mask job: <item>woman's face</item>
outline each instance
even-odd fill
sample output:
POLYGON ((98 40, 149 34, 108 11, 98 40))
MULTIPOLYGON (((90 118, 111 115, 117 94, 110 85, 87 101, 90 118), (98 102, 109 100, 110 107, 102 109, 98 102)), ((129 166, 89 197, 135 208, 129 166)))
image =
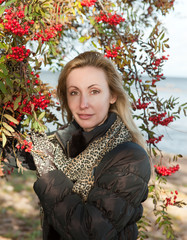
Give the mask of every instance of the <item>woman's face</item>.
POLYGON ((105 121, 108 115, 109 108, 111 104, 115 103, 117 97, 111 95, 105 73, 102 69, 97 68, 89 66, 86 67, 78 68, 71 71, 67 78, 66 89, 67 87, 67 99, 69 108, 77 123, 86 131, 90 131, 105 121))

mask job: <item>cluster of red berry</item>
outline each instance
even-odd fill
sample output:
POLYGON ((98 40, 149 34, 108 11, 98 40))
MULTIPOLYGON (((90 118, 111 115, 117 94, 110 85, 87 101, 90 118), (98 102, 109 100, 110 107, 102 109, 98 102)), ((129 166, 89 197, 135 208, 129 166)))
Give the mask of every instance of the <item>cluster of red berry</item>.
MULTIPOLYGON (((168 57, 162 56, 162 57, 155 60, 152 64, 154 66, 153 70, 154 68, 154 70, 158 68, 158 67, 164 60, 168 60, 168 57)), ((168 56, 169 56, 169 55, 168 54, 168 56)))
POLYGON ((95 4, 97 0, 83 0, 82 2, 81 0, 81 5, 84 6, 90 7, 91 6, 95 4))
POLYGON ((136 109, 146 109, 147 107, 151 102, 147 103, 141 103, 141 101, 139 98, 138 101, 136 104, 136 109))
POLYGON ((152 79, 152 85, 154 85, 158 80, 159 82, 162 76, 163 78, 163 74, 157 75, 159 74, 157 74, 155 79, 152 79))
POLYGON ((160 142, 164 136, 165 135, 162 135, 157 138, 155 137, 153 138, 148 138, 150 139, 145 142, 150 143, 152 144, 160 142))
POLYGON ((17 45, 17 47, 13 47, 11 48, 12 52, 12 54, 7 54, 6 57, 7 59, 11 58, 16 60, 16 61, 20 62, 22 61, 30 55, 30 50, 25 48, 25 46, 18 47, 17 45))
POLYGON ((153 116, 149 117, 149 121, 154 122, 152 123, 156 126, 159 124, 163 126, 168 126, 168 125, 171 121, 172 123, 174 118, 175 117, 171 116, 167 118, 163 119, 166 115, 166 112, 162 113, 157 115, 158 116, 153 116))
POLYGON ((56 37, 59 31, 60 33, 62 30, 62 24, 58 24, 54 26, 49 28, 50 29, 46 29, 43 31, 41 30, 40 32, 36 33, 35 34, 34 38, 31 40, 39 40, 40 37, 42 41, 42 43, 49 41, 52 38, 56 37))
POLYGON ((113 25, 115 26, 125 21, 125 18, 124 18, 119 15, 115 13, 116 14, 108 13, 107 15, 101 11, 99 16, 95 17, 95 19, 98 23, 101 22, 108 23, 109 25, 113 25))
POLYGON ((30 115, 32 114, 32 106, 33 106, 35 111, 39 109, 40 108, 44 110, 44 109, 48 107, 48 105, 50 102, 50 100, 46 99, 46 96, 41 96, 41 94, 39 98, 37 98, 34 96, 31 97, 32 100, 30 100, 24 99, 22 103, 24 105, 22 109, 22 112, 26 113, 30 115))
POLYGON ((157 173, 158 174, 162 176, 169 176, 179 170, 180 166, 179 168, 179 164, 178 164, 175 166, 167 168, 166 166, 160 166, 154 165, 155 169, 155 170, 157 173))
POLYGON ((118 49, 119 50, 123 48, 119 46, 114 46, 113 44, 113 48, 108 50, 107 48, 106 53, 104 56, 108 58, 113 58, 117 57, 118 53, 118 49))
POLYGON ((4 2, 6 0, 0 0, 0 4, 4 2))
POLYGON ((35 23, 34 22, 33 20, 29 21, 25 21, 24 18, 25 17, 24 12, 24 6, 23 9, 20 7, 18 7, 18 11, 13 11, 13 8, 5 9, 6 16, 5 14, 5 21, 2 23, 7 31, 19 36, 27 35, 29 34, 29 30, 31 25, 35 23))
MULTIPOLYGON (((12 8, 6 9, 5 10, 5 20, 4 22, 1 18, 1 21, 8 33, 9 32, 10 32, 21 37, 24 35, 28 35, 30 27, 34 22, 33 20, 29 21, 27 21, 24 19, 25 15, 24 16, 24 11, 25 5, 23 8, 19 7, 18 6, 18 11, 14 11, 12 8)), ((42 43, 43 43, 50 40, 52 38, 56 37, 58 33, 62 31, 62 24, 56 24, 56 25, 45 30, 40 32, 37 32, 32 40, 37 40, 40 38, 42 39, 42 43)))
MULTIPOLYGON (((48 107, 48 105, 50 102, 50 100, 46 99, 46 96, 42 96, 41 93, 40 93, 38 98, 34 96, 31 97, 31 100, 29 100, 26 98, 21 102, 18 103, 19 107, 16 110, 18 114, 16 118, 19 122, 21 121, 22 117, 25 113, 29 115, 33 114, 32 113, 32 107, 33 107, 35 111, 39 109, 40 108, 44 110, 44 109, 48 107)), ((14 107, 14 103, 9 101, 8 101, 4 107, 3 108, 8 110, 13 111, 14 107)), ((15 123, 11 122, 8 123, 12 126, 15 126, 15 123)), ((13 99, 15 102, 16 97, 14 97, 13 99)), ((51 96, 50 92, 49 95, 50 96, 51 96)))
POLYGON ((169 205, 175 205, 178 193, 178 192, 176 189, 174 196, 172 190, 171 193, 173 196, 169 197, 166 197, 165 202, 165 206, 167 207, 169 205))
POLYGON ((20 146, 19 144, 15 147, 18 149, 22 148, 21 149, 23 150, 23 148, 25 152, 31 152, 32 148, 33 148, 32 143, 33 142, 27 142, 27 140, 23 140, 23 142, 20 146))

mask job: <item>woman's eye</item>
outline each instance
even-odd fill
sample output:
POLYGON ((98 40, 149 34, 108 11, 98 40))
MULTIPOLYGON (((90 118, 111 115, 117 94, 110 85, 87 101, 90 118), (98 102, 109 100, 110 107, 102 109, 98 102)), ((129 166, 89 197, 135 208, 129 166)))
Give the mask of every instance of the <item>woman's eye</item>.
POLYGON ((98 90, 93 90, 92 89, 91 94, 97 94, 101 92, 98 90))
POLYGON ((77 91, 73 91, 69 93, 71 94, 69 95, 73 96, 78 94, 78 92, 77 91))

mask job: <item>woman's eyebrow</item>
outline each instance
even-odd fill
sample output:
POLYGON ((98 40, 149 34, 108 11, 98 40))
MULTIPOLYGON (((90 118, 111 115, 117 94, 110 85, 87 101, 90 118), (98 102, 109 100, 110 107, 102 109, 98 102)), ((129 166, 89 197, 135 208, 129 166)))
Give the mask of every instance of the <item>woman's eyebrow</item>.
MULTIPOLYGON (((72 85, 68 87, 67 88, 67 89, 72 88, 80 89, 79 88, 79 87, 72 85)), ((95 86, 101 86, 98 84, 93 84, 89 86, 88 85, 88 89, 95 86)))
POLYGON ((101 86, 98 84, 93 84, 88 87, 89 88, 90 88, 94 86, 101 86))
POLYGON ((72 86, 67 87, 67 89, 71 88, 75 88, 78 89, 78 87, 72 85, 72 86))

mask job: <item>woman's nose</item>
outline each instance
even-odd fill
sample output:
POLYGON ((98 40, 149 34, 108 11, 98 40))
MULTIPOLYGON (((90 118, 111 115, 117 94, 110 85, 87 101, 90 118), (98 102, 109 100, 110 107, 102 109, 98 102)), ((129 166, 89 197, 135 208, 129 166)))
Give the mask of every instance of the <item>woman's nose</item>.
POLYGON ((82 95, 80 99, 80 107, 81 109, 88 108, 89 104, 88 97, 86 95, 82 95))

